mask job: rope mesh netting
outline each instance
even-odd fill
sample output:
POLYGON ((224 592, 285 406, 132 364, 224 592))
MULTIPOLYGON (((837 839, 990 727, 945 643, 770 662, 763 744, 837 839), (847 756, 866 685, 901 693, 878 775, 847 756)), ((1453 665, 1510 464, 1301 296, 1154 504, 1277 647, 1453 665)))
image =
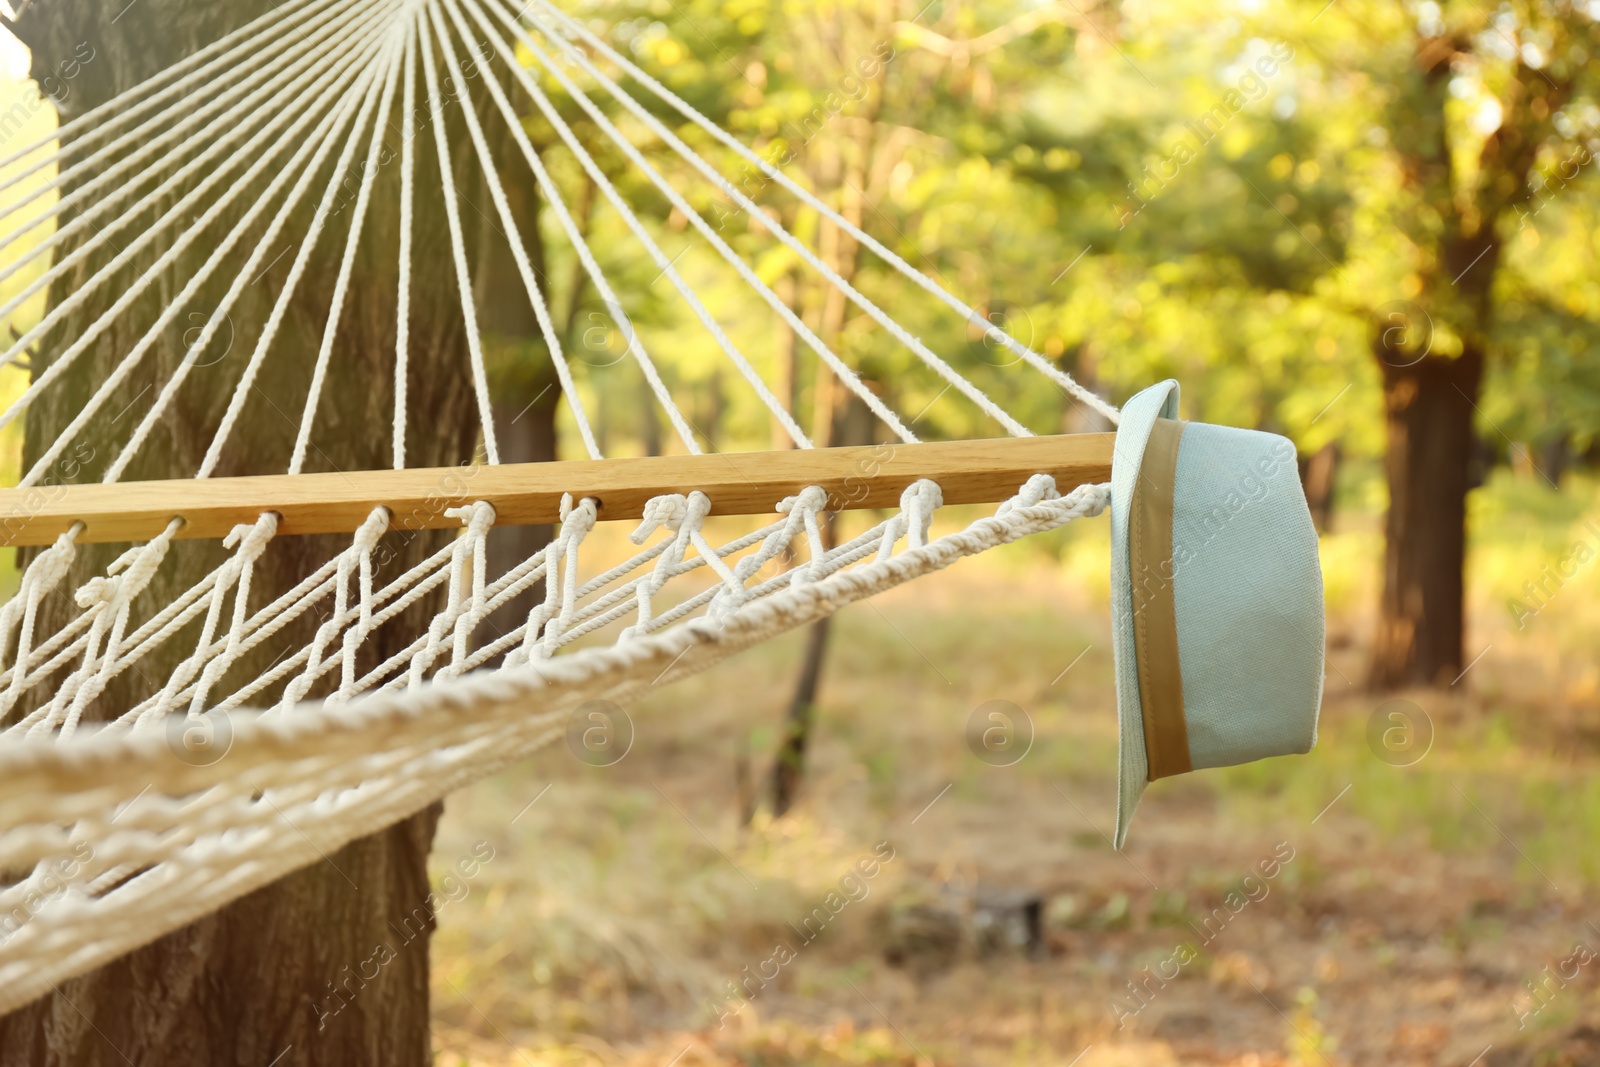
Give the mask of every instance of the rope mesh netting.
MULTIPOLYGON (((963 557, 1104 509, 1108 488, 1083 485, 1064 495, 1044 475, 1000 491, 997 513, 939 538, 929 532, 942 495, 932 480, 911 484, 892 515, 835 545, 827 535, 828 494, 816 486, 773 503, 778 519, 740 536, 712 539, 705 493, 666 493, 649 502, 627 559, 590 565, 596 502, 568 499, 550 543, 492 574, 487 545, 496 510, 483 501, 449 509, 461 532, 409 567, 387 567, 384 545, 397 517, 376 507, 343 548, 278 595, 252 596, 280 520, 270 511, 232 531, 220 564, 173 596, 152 595, 183 546, 181 518, 83 581, 79 524, 32 557, 0 615, 0 826, 0 1013, 199 916, 560 737, 564 718, 585 700, 625 698, 963 557), (296 623, 314 635, 266 663, 260 653, 296 623), (361 652, 384 633, 389 651, 377 663, 361 652), (146 681, 137 698, 115 704, 135 676, 146 681), (522 612, 511 626, 486 625, 505 610, 522 612)), ((913 288, 1013 354, 1012 373, 1060 391, 1114 423, 1116 410, 958 299, 652 78, 587 26, 541 0, 301 0, 284 6, 3 160, 0 280, 18 287, 0 309, 8 317, 49 293, 49 305, 0 360, 51 350, 0 426, 76 380, 93 353, 116 352, 54 439, 33 449, 19 485, 46 492, 85 430, 128 419, 102 480, 122 481, 211 369, 203 354, 228 330, 252 281, 285 258, 284 279, 258 322, 199 464, 174 476, 210 478, 240 441, 242 414, 272 360, 320 247, 332 250, 327 309, 284 471, 299 475, 317 456, 318 411, 340 351, 342 311, 363 256, 397 257, 391 419, 337 431, 388 438, 394 467, 406 467, 409 400, 435 383, 414 376, 409 308, 423 286, 453 289, 466 329, 464 359, 484 462, 498 464, 502 450, 449 131, 463 132, 489 197, 480 208, 503 236, 584 454, 603 459, 582 371, 574 367, 507 189, 531 182, 683 451, 699 456, 709 445, 675 403, 671 368, 641 336, 556 176, 525 130, 519 100, 549 126, 567 165, 585 177, 727 366, 796 448, 813 444, 763 368, 710 309, 597 153, 621 159, 640 188, 663 200, 758 308, 766 308, 876 420, 888 442, 916 443, 913 423, 781 298, 682 186, 713 190, 916 359, 916 365, 1007 435, 1029 435, 1025 424, 869 298, 686 142, 691 131, 846 233, 913 288), (368 227, 391 134, 398 128, 396 236, 368 227), (191 326, 187 353, 154 388, 133 388, 175 327, 191 326), (443 210, 447 248, 416 248, 413 223, 422 208, 443 210), (475 71, 471 93, 453 87, 453 72, 475 71), (498 158, 490 134, 510 139, 498 158)))

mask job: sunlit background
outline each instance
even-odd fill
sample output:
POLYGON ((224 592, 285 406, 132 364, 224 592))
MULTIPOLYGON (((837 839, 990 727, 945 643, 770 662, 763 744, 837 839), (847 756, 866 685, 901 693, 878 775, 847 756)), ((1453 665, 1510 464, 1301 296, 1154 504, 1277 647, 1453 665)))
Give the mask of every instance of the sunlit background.
MULTIPOLYGON (((1596 591, 1600 301, 1600 184, 1593 175, 1599 114, 1586 75, 1600 4, 1164 3, 646 0, 569 6, 666 83, 1007 330, 1116 402, 1169 375, 1182 381, 1185 417, 1282 432, 1298 445, 1320 521, 1329 618, 1327 702, 1315 753, 1153 785, 1122 857, 1110 851, 1116 748, 1105 521, 1030 540, 846 612, 835 625, 799 806, 775 819, 766 787, 805 637, 794 634, 630 708, 638 736, 620 763, 596 769, 556 751, 450 798, 433 859, 447 897, 434 946, 435 1041, 440 1064, 1478 1064, 1600 1063, 1600 962, 1569 966, 1581 947, 1600 953, 1600 658, 1596 591), (1391 327, 1430 358, 1483 347, 1468 514, 1466 670, 1449 685, 1376 693, 1367 684, 1383 557, 1385 410, 1378 339, 1391 327), (1452 212, 1471 211, 1486 146, 1535 138, 1531 188, 1496 220, 1487 313, 1460 307, 1468 272, 1453 277, 1426 242, 1452 212), (991 699, 1021 707, 1035 732, 1026 756, 1006 768, 979 762, 964 741, 970 713, 991 699), (744 985, 880 841, 894 855, 772 979, 744 985), (1453 47, 1442 122, 1430 125, 1412 73, 1441 40, 1453 47), (1381 740, 1394 700, 1428 741, 1401 760, 1381 740), (1443 179, 1406 171, 1416 137, 1437 138, 1443 179), (1543 597, 1528 592, 1585 544, 1577 569, 1543 597), (1523 86, 1562 84, 1555 108, 1523 86)), ((685 411, 723 449, 772 447, 772 422, 607 211, 595 209, 590 235, 685 411)), ((852 263, 857 285, 1041 433, 1104 428, 1064 395, 1010 372, 1011 355, 865 255, 852 263)), ((819 424, 818 375, 672 211, 601 151, 651 229, 769 381, 784 381, 806 428, 819 424)), ((675 451, 608 319, 574 300, 578 384, 608 454, 675 451)), ((845 317, 840 350, 931 439, 989 433, 980 418, 860 315, 845 317)), ((0 156, 54 128, 20 45, 0 32, 0 156)), ((729 238, 808 322, 827 316, 825 287, 755 227, 734 219, 729 238)), ((828 227, 699 137, 692 139, 800 236, 826 246, 828 227)), ((549 239, 555 307, 578 277, 570 250, 549 239)), ((19 477, 20 422, 0 430, 2 477, 19 477)), ((573 204, 594 193, 568 159, 551 161, 573 204)), ((28 371, 0 368, 0 404, 21 395, 28 371)), ((0 283, 4 299, 44 272, 42 260, 0 283)), ((42 292, 11 317, 19 334, 43 313, 42 292)), ((695 206, 711 216, 728 205, 703 188, 695 206)), ((10 258, 48 236, 42 226, 8 248, 10 258)), ((563 413, 563 456, 581 453, 563 413)), ((514 350, 495 373, 519 373, 514 350)))

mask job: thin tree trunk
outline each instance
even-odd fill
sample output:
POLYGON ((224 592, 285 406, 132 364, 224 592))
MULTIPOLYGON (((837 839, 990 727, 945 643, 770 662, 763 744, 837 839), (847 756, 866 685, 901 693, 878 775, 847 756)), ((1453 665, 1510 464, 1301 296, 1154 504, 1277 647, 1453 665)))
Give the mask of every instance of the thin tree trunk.
POLYGON ((659 456, 663 454, 663 434, 658 400, 648 381, 641 373, 637 381, 637 397, 639 405, 639 420, 641 440, 645 456, 659 456))
POLYGON ((1464 614, 1465 511, 1474 443, 1473 418, 1483 367, 1483 353, 1470 349, 1455 359, 1427 357, 1405 366, 1390 357, 1380 335, 1373 344, 1382 372, 1388 435, 1385 467, 1391 500, 1385 521, 1386 543, 1383 590, 1370 679, 1373 688, 1386 689, 1412 685, 1447 685, 1459 675, 1463 664, 1464 614))
MULTIPOLYGON (((425 1065, 428 1061, 428 940, 433 926, 426 862, 440 808, 436 804, 61 988, 0 1020, 0 1065, 115 1067, 122 1065, 425 1065)), ((398 266, 398 157, 405 118, 396 111, 384 129, 388 152, 380 169, 307 461, 307 470, 361 470, 389 466, 398 266)), ((87 47, 94 51, 72 89, 70 119, 269 9, 270 0, 204 3, 199 0, 55 0, 23 7, 19 28, 40 73, 87 47)), ((479 429, 465 362, 465 334, 454 288, 425 265, 450 262, 441 200, 422 191, 441 187, 430 128, 414 137, 419 195, 413 233, 419 276, 411 291, 408 462, 414 466, 455 464, 470 457, 479 429)), ((323 236, 216 474, 282 473, 290 455, 352 207, 347 202, 323 236)), ((195 472, 295 255, 288 252, 248 288, 230 315, 235 332, 197 367, 126 478, 187 477, 195 472)), ((172 271, 148 304, 125 316, 26 412, 24 463, 37 459, 153 319, 155 301, 191 274, 243 207, 218 223, 172 271)), ((301 536, 275 539, 257 567, 252 605, 265 604, 350 543, 347 537, 301 536)), ((195 625, 115 681, 88 716, 104 719, 151 692, 196 644, 195 625)), ((120 394, 137 417, 186 355, 182 332, 199 320, 186 317, 162 339, 120 394)), ((70 451, 84 462, 46 480, 95 481, 127 438, 133 418, 108 417, 94 420, 70 451)), ((227 557, 217 542, 191 541, 172 550, 145 603, 165 603, 227 557)), ((402 524, 379 547, 381 583, 448 542, 449 534, 406 531, 402 524)), ((366 667, 395 652, 423 627, 438 605, 421 601, 362 648, 366 667)), ((309 641, 319 620, 308 614, 240 662, 233 676, 257 673, 285 649, 309 641)), ((118 294, 100 294, 43 344, 35 376, 118 294)), ((64 588, 71 591, 105 568, 124 546, 85 546, 64 588)), ((260 228, 195 303, 195 312, 208 313, 260 234, 260 228)), ((72 614, 68 593, 44 604, 40 623, 53 629, 72 614)), ((479 178, 467 152, 456 151, 458 183, 472 189, 479 178)), ((301 208, 289 232, 303 236, 314 200, 301 208)), ((71 292, 59 284, 49 295, 53 307, 71 292)))
POLYGON ((706 446, 710 451, 717 451, 719 442, 723 436, 726 402, 723 373, 720 366, 716 366, 708 376, 702 388, 697 413, 700 419, 700 428, 705 438, 706 446))
MULTIPOLYGON (((1099 383, 1099 345, 1091 338, 1079 343, 1064 353, 1060 361, 1062 368, 1086 389, 1096 390, 1099 383)), ((1070 395, 1064 395, 1060 424, 1062 433, 1079 433, 1106 432, 1114 428, 1106 417, 1070 395)))
POLYGON ((1330 442, 1304 460, 1301 475, 1303 488, 1316 531, 1326 533, 1330 531, 1333 511, 1333 497, 1341 450, 1337 442, 1330 442))
MULTIPOLYGON (((784 735, 773 765, 770 786, 774 816, 781 816, 793 806, 803 779, 805 757, 815 720, 815 704, 831 631, 830 620, 826 617, 808 628, 805 656, 786 718, 784 735)), ((878 120, 883 104, 887 64, 880 64, 869 88, 850 159, 842 158, 843 144, 835 146, 830 162, 833 171, 824 182, 824 187, 842 188, 841 214, 855 227, 860 227, 865 211, 866 191, 872 183, 878 136, 878 120)), ((859 399, 841 389, 832 373, 818 360, 813 416, 813 441, 818 448, 835 444, 841 430, 848 433, 854 420, 841 418, 840 393, 859 404, 859 399)), ((825 261, 847 282, 853 282, 861 261, 862 245, 841 228, 830 224, 823 227, 821 252, 825 261)), ((829 286, 822 302, 819 337, 837 353, 849 308, 843 290, 836 286, 829 286)), ((824 543, 832 547, 834 526, 832 514, 825 516, 822 532, 824 543)), ((868 28, 878 37, 891 20, 885 18, 868 28)))
MULTIPOLYGON (((799 412, 799 395, 797 371, 797 336, 785 321, 775 323, 774 352, 774 363, 777 369, 774 393, 778 400, 789 413, 799 412)), ((774 292, 787 308, 798 314, 799 310, 798 289, 794 271, 790 269, 783 272, 774 283, 774 292)), ((794 448, 796 443, 775 417, 772 423, 772 448, 777 449, 794 448)))
POLYGON ((1559 487, 1564 476, 1573 459, 1573 453, 1570 431, 1563 429, 1545 441, 1544 446, 1541 450, 1542 475, 1552 487, 1559 487))
POLYGON ((771 803, 774 817, 781 817, 791 809, 798 797, 803 778, 805 758, 816 715, 816 704, 829 637, 831 617, 825 617, 810 626, 807 631, 805 652, 798 680, 786 716, 785 733, 773 766, 771 782, 771 803))

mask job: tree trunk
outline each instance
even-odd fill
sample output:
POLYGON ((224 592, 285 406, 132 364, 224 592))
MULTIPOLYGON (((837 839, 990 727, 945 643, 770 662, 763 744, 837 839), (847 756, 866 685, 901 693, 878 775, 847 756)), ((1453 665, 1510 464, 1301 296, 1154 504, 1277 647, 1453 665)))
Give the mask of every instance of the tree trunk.
MULTIPOLYGON (((1100 351, 1098 342, 1090 337, 1064 352, 1059 361, 1063 369, 1086 389, 1096 390, 1099 383, 1098 371, 1100 351)), ((1075 398, 1064 394, 1062 399, 1061 434, 1110 432, 1114 427, 1106 417, 1075 398)))
POLYGON ((810 626, 807 631, 805 653, 800 673, 786 718, 785 732, 774 763, 771 780, 771 796, 774 818, 781 817, 791 809, 798 797, 803 777, 805 757, 816 714, 816 703, 828 641, 831 617, 824 617, 810 626))
POLYGON ((1541 451, 1542 475, 1553 488, 1559 488, 1563 478, 1573 459, 1573 453, 1570 431, 1563 429, 1546 440, 1541 451))
POLYGON ((642 447, 646 456, 659 456, 663 454, 663 432, 659 408, 660 402, 641 371, 637 380, 637 396, 639 405, 639 422, 642 447))
POLYGON ((1412 65, 1403 75, 1386 114, 1406 203, 1393 216, 1413 248, 1414 300, 1393 301, 1376 310, 1369 344, 1382 372, 1388 436, 1386 470, 1389 492, 1383 590, 1369 682, 1376 688, 1454 684, 1462 670, 1464 626, 1465 495, 1478 477, 1473 422, 1495 315, 1494 282, 1504 250, 1499 234, 1530 193, 1529 179, 1537 156, 1552 135, 1552 122, 1575 91, 1574 73, 1557 71, 1554 76, 1517 59, 1500 97, 1501 121, 1476 147, 1477 160, 1466 170, 1448 118, 1455 73, 1474 48, 1471 33, 1457 28, 1423 31, 1419 24, 1412 65), (1460 355, 1432 354, 1436 321, 1461 343, 1460 355))
MULTIPOLYGON (((805 755, 815 720, 815 704, 831 630, 830 619, 824 617, 808 629, 805 656, 788 712, 784 732, 770 778, 774 817, 783 816, 793 805, 803 779, 805 755)), ((874 77, 870 79, 853 141, 832 144, 830 153, 824 157, 821 187, 841 189, 840 213, 854 226, 861 227, 874 175, 878 152, 878 118, 883 107, 888 64, 880 64, 874 77), (845 143, 855 150, 845 157, 845 143)), ((813 444, 822 449, 839 443, 868 444, 875 427, 869 418, 865 425, 850 416, 852 404, 864 409, 865 405, 844 387, 818 359, 813 404, 813 444), (863 433, 863 438, 850 440, 851 433, 863 433)), ((848 284, 853 282, 861 264, 862 246, 840 227, 831 223, 821 228, 821 257, 848 284)), ((826 345, 843 356, 840 345, 850 307, 842 288, 829 284, 822 298, 817 333, 826 345)), ((821 534, 825 545, 832 548, 834 527, 832 514, 824 515, 821 534)), ((882 40, 887 24, 878 22, 868 24, 869 40, 882 40)), ((843 24, 835 21, 822 30, 824 36, 842 31, 843 24)))
POLYGON ((1337 442, 1329 442, 1302 462, 1301 478, 1303 488, 1316 531, 1327 534, 1331 529, 1335 483, 1340 457, 1340 448, 1337 442))
MULTIPOLYGON (((480 242, 474 294, 491 382, 500 457, 504 463, 547 462, 557 457, 556 414, 563 391, 508 241, 497 239, 480 242)), ((538 220, 538 187, 508 129, 493 145, 495 162, 510 210, 536 278, 549 278, 538 220)), ((489 573, 497 575, 543 549, 553 537, 550 525, 495 527, 487 538, 489 573)), ((537 583, 493 612, 482 624, 496 637, 520 625, 542 599, 543 586, 537 583)), ((483 182, 480 201, 485 212, 492 211, 487 181, 483 182)), ((502 85, 510 82, 498 58, 495 62, 502 85)))
POLYGON ((722 367, 716 366, 698 392, 696 407, 696 415, 699 422, 699 428, 705 439, 706 448, 710 451, 718 451, 718 443, 723 439, 726 399, 722 367))
MULTIPOLYGON (((0 1021, 0 1065, 106 1065, 424 1065, 428 1060, 428 938, 433 926, 426 861, 440 808, 436 804, 61 988, 0 1021), (380 945, 393 955, 369 978, 380 945)), ((309 471, 379 469, 389 464, 398 244, 398 158, 405 117, 396 110, 384 126, 389 152, 377 179, 306 466, 309 471)), ((86 45, 94 50, 75 83, 64 120, 109 98, 269 9, 270 0, 203 3, 198 0, 57 0, 24 6, 19 28, 39 75, 86 45)), ((418 167, 410 323, 409 465, 448 465, 469 459, 480 430, 466 367, 464 324, 454 285, 430 260, 449 263, 442 199, 430 128, 413 138, 418 167)), ((282 473, 287 465, 352 210, 347 202, 322 236, 216 474, 282 473)), ((187 477, 195 472, 298 249, 298 243, 246 290, 230 317, 236 332, 214 363, 197 367, 126 478, 187 477)), ((158 300, 187 278, 244 210, 242 206, 199 241, 200 250, 179 263, 145 304, 128 313, 25 413, 25 466, 41 454, 150 323, 158 300)), ((263 605, 350 543, 347 535, 276 538, 257 567, 251 606, 263 605)), ((105 719, 151 692, 195 645, 197 624, 116 680, 89 714, 105 719)), ((191 316, 169 331, 109 408, 141 414, 186 354, 182 332, 203 319, 191 316)), ((217 542, 189 541, 171 551, 144 604, 165 603, 227 557, 217 542)), ((94 419, 73 450, 84 463, 45 480, 96 481, 138 419, 94 419)), ((449 541, 450 534, 398 530, 387 535, 376 557, 384 582, 449 541)), ((438 603, 419 603, 362 649, 368 667, 396 651, 424 627, 438 603)), ((236 670, 253 676, 284 650, 308 642, 319 621, 309 613, 241 662, 236 670)), ((35 376, 115 297, 101 293, 42 345, 35 376)), ((66 591, 103 571, 124 546, 82 547, 66 591)), ((194 306, 207 315, 265 227, 258 227, 194 306)), ((299 241, 324 182, 336 178, 329 164, 281 242, 299 241)), ((458 129, 454 157, 459 187, 474 188, 479 176, 458 129)), ((70 594, 53 596, 41 610, 41 627, 56 628, 71 614, 70 594)), ((53 307, 71 291, 59 285, 49 295, 53 307)), ((133 268, 141 272, 155 257, 149 252, 133 268)))
MULTIPOLYGON (((799 412, 798 354, 798 338, 786 321, 778 320, 775 324, 773 359, 775 369, 774 393, 787 412, 795 413, 799 412)), ((798 287, 793 269, 784 271, 774 282, 774 291, 784 305, 799 314, 798 287)), ((772 449, 795 448, 795 442, 777 419, 772 418, 772 449)))
POLYGON ((1463 667, 1464 613, 1465 510, 1474 442, 1473 419, 1483 368, 1483 352, 1470 348, 1457 358, 1426 357, 1407 363, 1385 347, 1380 326, 1373 347, 1382 371, 1388 439, 1385 467, 1390 499, 1387 515, 1383 590, 1369 683, 1378 690, 1413 685, 1449 685, 1463 667))

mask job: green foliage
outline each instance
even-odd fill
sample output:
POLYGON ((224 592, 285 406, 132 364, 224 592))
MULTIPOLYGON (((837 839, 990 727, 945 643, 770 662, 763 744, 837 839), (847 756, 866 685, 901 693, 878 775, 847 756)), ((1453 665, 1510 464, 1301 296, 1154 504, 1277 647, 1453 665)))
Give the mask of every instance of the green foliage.
MULTIPOLYGON (((1336 439, 1351 459, 1379 455, 1383 431, 1374 338, 1399 337, 1407 351, 1450 356, 1478 337, 1492 356, 1479 429, 1502 461, 1523 441, 1535 456, 1591 457, 1600 416, 1600 365, 1586 355, 1600 336, 1595 67, 1600 35, 1589 9, 1539 0, 1378 3, 1373 0, 1112 5, 1014 0, 582 0, 571 9, 620 51, 988 318, 1117 401, 1164 375, 1182 379, 1192 416, 1283 431, 1309 453, 1336 439), (1452 233, 1494 235, 1493 256, 1459 273, 1452 233), (1492 264, 1493 290, 1474 296, 1471 281, 1492 264)), ((995 432, 984 415, 857 308, 831 319, 821 278, 605 93, 577 74, 594 102, 708 222, 921 436, 950 438, 995 432)), ((776 436, 771 417, 573 157, 550 118, 525 102, 527 131, 571 205, 579 205, 590 242, 680 407, 718 448, 761 447, 776 436)), ((1092 423, 991 339, 847 240, 757 170, 646 92, 635 96, 765 210, 845 272, 862 292, 1036 431, 1083 429, 1092 423)), ((792 377, 792 401, 807 433, 819 426, 818 358, 801 343, 787 370, 778 320, 553 76, 524 48, 519 55, 582 143, 763 378, 777 388, 792 377)), ((643 382, 618 331, 547 210, 542 224, 546 277, 584 401, 618 452, 644 447, 643 382)), ((511 354, 513 363, 542 360, 541 341, 511 354)), ((580 452, 566 423, 564 452, 580 452)))
MULTIPOLYGON (((1287 432, 1307 452, 1339 439, 1349 456, 1378 455, 1383 438, 1374 339, 1396 322, 1410 351, 1449 356, 1479 337, 1493 356, 1481 427, 1504 459, 1508 440, 1588 450, 1600 410, 1600 370, 1585 356, 1600 324, 1594 240, 1597 204, 1587 144, 1598 119, 1586 57, 1597 45, 1593 18, 1564 4, 1350 3, 1099 5, 878 0, 591 0, 582 13, 641 65, 841 211, 859 213, 868 231, 1016 336, 1117 399, 1167 374, 1181 378, 1194 416, 1287 432), (1493 293, 1481 297, 1454 275, 1454 233, 1497 234, 1493 293)), ((734 205, 644 136, 638 140, 737 250, 755 255, 763 279, 794 281, 794 309, 927 437, 958 437, 995 429, 864 314, 851 310, 829 336, 821 281, 734 205)), ((1037 431, 1084 428, 1065 396, 1012 369, 1010 355, 866 254, 855 265, 854 284, 1037 431)), ((760 372, 774 381, 773 317, 709 252, 693 251, 683 265, 760 372)), ((644 292, 643 332, 661 331, 680 392, 703 388, 721 355, 658 281, 644 292)), ((658 107, 656 112, 784 224, 832 257, 828 226, 699 130, 658 107)), ((734 382, 722 411, 724 445, 761 443, 772 431, 753 392, 734 382)), ((807 429, 815 425, 815 357, 799 346, 794 394, 807 429)), ((658 202, 650 221, 671 249, 691 242, 685 220, 658 202)))

